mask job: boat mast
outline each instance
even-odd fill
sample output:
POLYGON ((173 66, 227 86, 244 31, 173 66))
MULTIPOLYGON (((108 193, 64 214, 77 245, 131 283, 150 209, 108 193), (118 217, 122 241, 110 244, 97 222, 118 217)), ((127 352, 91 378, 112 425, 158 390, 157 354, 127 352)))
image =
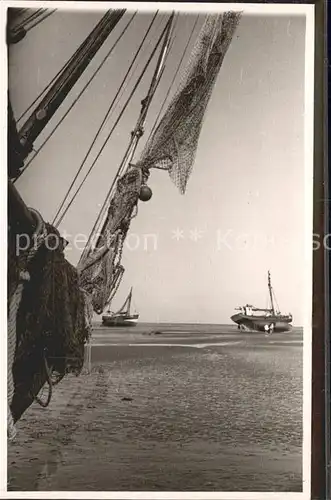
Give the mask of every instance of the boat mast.
POLYGON ((270 298, 271 304, 271 308, 272 314, 275 314, 275 312, 273 298, 272 288, 271 281, 270 271, 268 271, 268 286, 270 298))
POLYGON ((113 182, 107 195, 103 206, 99 215, 99 219, 92 230, 89 240, 80 258, 79 263, 86 259, 92 249, 93 233, 99 235, 96 244, 97 248, 100 241, 107 222, 107 204, 114 194, 116 187, 116 180, 127 172, 130 167, 130 164, 134 156, 138 143, 144 132, 143 128, 149 107, 164 69, 165 58, 169 49, 171 29, 174 17, 174 11, 168 21, 163 34, 164 38, 163 43, 156 66, 146 98, 141 103, 141 110, 135 127, 131 134, 131 139, 128 146, 113 182))
POLYGON ((128 314, 130 314, 131 308, 132 296, 132 292, 133 288, 131 286, 131 288, 128 299, 128 309, 127 307, 128 314))
POLYGON ((123 313, 127 314, 129 315, 130 313, 132 297, 132 286, 128 296, 127 297, 121 308, 118 310, 116 314, 123 313))
POLYGON ((119 9, 108 11, 75 53, 43 99, 24 124, 19 131, 19 137, 21 145, 24 149, 25 157, 32 151, 34 142, 45 127, 89 64, 99 49, 125 13, 125 9, 119 9))

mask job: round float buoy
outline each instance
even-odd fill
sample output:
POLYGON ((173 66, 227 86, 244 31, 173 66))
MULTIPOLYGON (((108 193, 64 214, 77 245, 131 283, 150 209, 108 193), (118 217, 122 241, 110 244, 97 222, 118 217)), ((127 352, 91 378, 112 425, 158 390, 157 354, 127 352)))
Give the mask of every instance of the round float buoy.
POLYGON ((8 40, 10 44, 15 44, 21 41, 26 35, 26 31, 22 26, 20 29, 13 31, 9 31, 9 35, 8 40))
POLYGON ((42 120, 46 117, 46 110, 43 108, 38 111, 37 110, 36 116, 37 120, 41 121, 42 120))
POLYGON ((139 194, 139 198, 140 200, 145 202, 150 200, 152 196, 152 191, 147 185, 143 185, 140 190, 139 194))

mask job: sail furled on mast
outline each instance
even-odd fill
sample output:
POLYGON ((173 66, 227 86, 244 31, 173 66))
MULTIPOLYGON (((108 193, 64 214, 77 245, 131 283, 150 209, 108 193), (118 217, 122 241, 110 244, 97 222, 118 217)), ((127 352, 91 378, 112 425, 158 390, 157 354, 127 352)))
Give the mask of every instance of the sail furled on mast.
POLYGON ((241 12, 226 12, 225 13, 208 15, 195 45, 184 76, 178 90, 174 96, 155 131, 146 145, 142 153, 139 164, 149 168, 154 167, 168 170, 171 178, 183 194, 185 191, 188 180, 192 171, 205 112, 209 101, 219 72, 228 49, 240 20, 241 12))

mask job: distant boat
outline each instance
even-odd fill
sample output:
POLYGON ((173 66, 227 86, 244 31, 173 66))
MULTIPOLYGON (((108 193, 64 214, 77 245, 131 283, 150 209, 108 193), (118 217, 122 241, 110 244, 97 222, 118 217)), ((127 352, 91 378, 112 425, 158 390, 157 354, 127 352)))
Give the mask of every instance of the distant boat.
POLYGON ((292 314, 284 315, 275 310, 274 301, 276 299, 271 284, 271 278, 269 270, 268 272, 268 286, 271 308, 261 309, 247 304, 243 306, 236 308, 239 312, 231 316, 231 320, 238 325, 238 329, 245 329, 257 331, 261 331, 266 333, 279 332, 285 332, 291 330, 292 326, 291 324, 293 320, 292 314))
POLYGON ((127 326, 136 326, 139 318, 139 313, 131 313, 132 295, 132 287, 130 292, 123 305, 116 313, 112 312, 109 309, 102 317, 102 322, 104 326, 112 327, 127 326))

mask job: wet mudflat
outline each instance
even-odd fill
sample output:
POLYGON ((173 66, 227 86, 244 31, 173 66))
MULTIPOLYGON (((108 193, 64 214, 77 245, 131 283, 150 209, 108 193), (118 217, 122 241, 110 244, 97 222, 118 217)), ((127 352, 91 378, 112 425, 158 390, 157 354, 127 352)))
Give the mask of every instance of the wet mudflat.
POLYGON ((18 424, 16 441, 8 446, 8 490, 146 491, 302 491, 302 334, 296 333, 267 337, 259 334, 249 335, 232 330, 178 331, 173 330, 159 335, 150 335, 146 332, 96 330, 93 338, 92 357, 92 373, 83 373, 80 377, 68 376, 55 388, 50 407, 43 409, 35 403, 18 424))

